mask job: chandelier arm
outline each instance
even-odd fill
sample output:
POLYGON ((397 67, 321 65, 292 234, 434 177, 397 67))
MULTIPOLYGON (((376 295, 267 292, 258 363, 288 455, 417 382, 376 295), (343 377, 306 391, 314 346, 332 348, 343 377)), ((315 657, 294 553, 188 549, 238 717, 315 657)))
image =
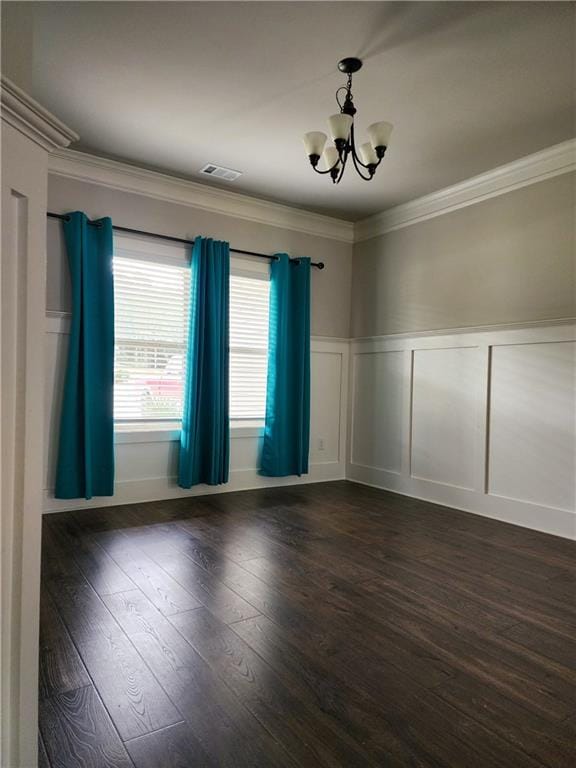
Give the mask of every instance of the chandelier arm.
POLYGON ((314 171, 319 174, 322 175, 328 174, 335 169, 340 161, 340 159, 338 159, 336 163, 330 168, 326 170, 318 170, 316 167, 312 166, 314 171))
MULTIPOLYGON (((350 141, 354 161, 357 169, 359 163, 364 169, 368 170, 368 165, 363 162, 359 157, 356 151, 355 143, 354 130, 354 124, 352 124, 351 129, 351 143, 350 141)), ((379 165, 380 161, 375 166, 379 165)))
POLYGON ((349 150, 344 152, 344 159, 341 163, 341 168, 340 172, 338 176, 334 181, 337 185, 340 182, 343 176, 348 158, 349 154, 349 150))
POLYGON ((339 107, 341 112, 342 112, 344 104, 340 102, 339 95, 340 91, 344 90, 344 91, 348 92, 348 88, 345 86, 341 86, 336 90, 335 95, 335 99, 339 107))
MULTIPOLYGON (((355 142, 354 135, 354 125, 352 125, 351 130, 351 145, 353 156, 354 161, 357 169, 359 163, 364 169, 369 170, 369 165, 365 164, 360 158, 356 152, 355 142)), ((383 155, 382 157, 378 158, 378 162, 372 165, 374 166, 374 170, 379 167, 383 159, 383 155)))
POLYGON ((363 165, 357 158, 355 152, 352 153, 354 165, 359 176, 364 180, 368 181, 372 180, 373 176, 374 175, 371 175, 367 176, 363 175, 361 168, 359 166, 359 162, 363 165))

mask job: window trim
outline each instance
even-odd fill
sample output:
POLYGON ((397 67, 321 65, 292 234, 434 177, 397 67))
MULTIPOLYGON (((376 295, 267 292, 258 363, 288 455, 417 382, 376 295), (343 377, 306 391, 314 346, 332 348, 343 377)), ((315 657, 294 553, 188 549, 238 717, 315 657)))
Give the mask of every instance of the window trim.
MULTIPOLYGON (((169 426, 155 428, 148 422, 139 422, 139 429, 114 429, 114 444, 122 444, 164 442, 179 442, 181 429, 178 423, 174 422, 169 426)), ((263 438, 265 425, 264 420, 248 420, 239 419, 230 421, 230 439, 249 438, 263 438)), ((134 427, 134 422, 129 426, 134 427)))

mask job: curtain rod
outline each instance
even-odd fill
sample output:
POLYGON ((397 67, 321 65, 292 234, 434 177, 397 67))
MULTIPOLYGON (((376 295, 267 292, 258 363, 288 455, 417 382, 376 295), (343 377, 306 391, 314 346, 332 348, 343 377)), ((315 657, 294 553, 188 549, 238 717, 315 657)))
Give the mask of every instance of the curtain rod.
MULTIPOLYGON (((164 240, 174 242, 190 245, 194 245, 194 240, 190 240, 167 235, 113 225, 113 230, 126 233, 146 236, 164 240)), ((265 258, 271 260, 276 260, 275 255, 263 254, 251 251, 238 249, 230 247, 230 251, 236 253, 261 258, 265 258)), ((69 216, 65 214, 59 214, 48 211, 47 217, 66 221, 69 220, 69 216)), ((315 267, 321 270, 325 267, 324 262, 311 262, 311 266, 315 267)))

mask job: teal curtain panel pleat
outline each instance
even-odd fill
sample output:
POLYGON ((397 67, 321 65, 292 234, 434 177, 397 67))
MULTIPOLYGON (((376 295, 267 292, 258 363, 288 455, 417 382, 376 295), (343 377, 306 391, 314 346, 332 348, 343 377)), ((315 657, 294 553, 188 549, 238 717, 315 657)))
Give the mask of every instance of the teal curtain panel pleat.
POLYGON ((179 485, 186 489, 198 484, 216 485, 228 482, 229 472, 229 292, 230 260, 228 243, 197 237, 194 242, 191 260, 190 307, 188 342, 179 463, 179 485))
POLYGON ((67 499, 114 495, 113 393, 114 361, 114 298, 112 260, 113 256, 113 232, 110 217, 91 223, 83 212, 73 212, 63 224, 71 280, 72 312, 67 364, 62 404, 55 492, 56 498, 67 499))
POLYGON ((275 477, 306 474, 308 470, 310 415, 310 258, 291 259, 285 254, 279 254, 279 259, 271 263, 268 369, 265 429, 261 458, 260 474, 275 477))

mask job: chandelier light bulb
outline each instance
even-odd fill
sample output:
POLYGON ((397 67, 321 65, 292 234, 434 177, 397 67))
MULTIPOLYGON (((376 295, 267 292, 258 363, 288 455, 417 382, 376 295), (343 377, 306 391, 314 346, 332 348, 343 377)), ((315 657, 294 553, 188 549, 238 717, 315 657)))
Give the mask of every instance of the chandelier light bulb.
POLYGON ((313 131, 305 134, 303 138, 303 142, 305 147, 306 153, 308 157, 315 156, 319 158, 322 154, 327 138, 325 133, 317 131, 313 131))
POLYGON ((328 146, 324 151, 323 158, 326 170, 331 169, 339 160, 339 156, 338 152, 336 148, 332 146, 328 146))
POLYGON ((379 161, 377 156, 375 150, 370 142, 364 142, 359 148, 359 153, 361 161, 366 165, 377 165, 379 161))
POLYGON ((353 120, 352 116, 342 113, 332 115, 329 119, 330 133, 333 140, 347 140, 349 136, 353 120))
POLYGON ((367 130, 368 135, 373 148, 380 147, 388 147, 391 133, 393 129, 393 124, 383 121, 370 125, 367 130))

